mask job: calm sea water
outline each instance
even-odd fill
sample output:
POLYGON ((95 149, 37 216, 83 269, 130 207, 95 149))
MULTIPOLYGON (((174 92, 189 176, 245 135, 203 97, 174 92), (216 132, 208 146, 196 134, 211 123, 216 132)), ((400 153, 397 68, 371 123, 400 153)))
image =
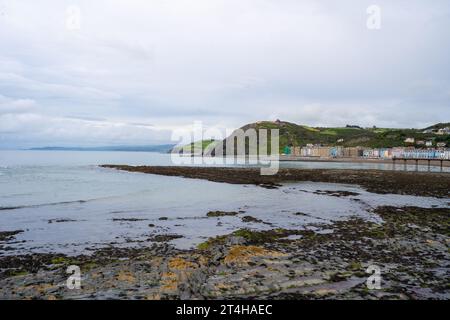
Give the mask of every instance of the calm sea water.
MULTIPOLYGON (((151 244, 151 237, 160 234, 176 234, 183 237, 172 241, 174 245, 183 248, 190 248, 212 236, 229 233, 243 227, 255 229, 288 228, 310 228, 309 223, 328 223, 334 220, 357 216, 374 220, 378 219, 370 210, 379 205, 391 205, 448 206, 448 200, 397 195, 378 195, 367 192, 355 186, 323 183, 289 183, 278 189, 271 190, 249 185, 235 185, 192 179, 124 172, 99 168, 98 165, 107 163, 122 164, 171 165, 170 155, 154 153, 112 152, 30 151, 0 151, 0 231, 25 230, 13 240, 4 245, 10 250, 0 250, 0 255, 35 252, 61 252, 69 254, 85 253, 100 247, 111 246, 147 246, 151 244), (359 194, 351 197, 334 197, 316 193, 317 190, 348 190, 359 194), (242 211, 238 216, 218 218, 207 218, 206 213, 213 210, 242 211), (250 215, 267 223, 243 223, 242 216, 250 215), (295 215, 298 211, 307 215, 295 215)), ((371 164, 287 162, 281 165, 311 168, 367 168, 390 169, 387 165, 371 164)))

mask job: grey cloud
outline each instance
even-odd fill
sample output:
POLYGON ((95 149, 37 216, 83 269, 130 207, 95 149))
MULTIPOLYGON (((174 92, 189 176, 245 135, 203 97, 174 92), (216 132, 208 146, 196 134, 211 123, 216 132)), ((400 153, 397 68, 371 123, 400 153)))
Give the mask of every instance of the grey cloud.
POLYGON ((366 29, 366 9, 373 1, 289 0, 239 0, 105 1, 18 1, 6 0, 0 18, 0 94, 9 101, 0 100, 0 143, 38 142, 55 140, 92 142, 92 137, 106 141, 120 139, 125 143, 135 143, 154 134, 155 140, 170 139, 169 128, 191 124, 195 120, 201 120, 207 125, 219 125, 233 128, 252 121, 277 118, 312 125, 344 125, 348 122, 370 125, 401 127, 423 126, 450 120, 450 42, 450 8, 447 0, 425 1, 418 0, 376 1, 382 10, 381 30, 373 31, 366 29), (65 27, 67 5, 78 5, 82 15, 80 30, 70 30, 65 27))
POLYGON ((0 95, 0 115, 2 114, 17 113, 24 113, 29 112, 35 108, 36 104, 35 100, 29 99, 14 99, 0 95))

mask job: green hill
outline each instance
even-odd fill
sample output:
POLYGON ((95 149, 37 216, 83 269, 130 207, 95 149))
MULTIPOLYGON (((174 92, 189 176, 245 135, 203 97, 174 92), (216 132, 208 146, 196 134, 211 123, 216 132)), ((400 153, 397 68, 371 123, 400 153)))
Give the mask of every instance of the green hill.
POLYGON ((440 123, 433 125, 422 130, 436 130, 444 128, 450 128, 450 123, 440 123))
MULTIPOLYGON (((249 129, 254 129, 258 132, 259 129, 279 129, 279 151, 281 154, 286 146, 297 146, 302 147, 308 144, 327 146, 359 147, 378 148, 405 147, 405 146, 426 147, 424 145, 405 143, 405 138, 414 138, 416 142, 421 141, 433 141, 433 147, 438 142, 443 142, 450 146, 450 135, 437 135, 436 131, 443 128, 450 127, 450 123, 441 123, 422 129, 405 129, 383 128, 371 127, 373 128, 362 128, 358 126, 334 127, 311 127, 284 121, 261 121, 254 123, 247 124, 240 128, 245 131, 249 129)), ((203 140, 192 143, 181 148, 173 149, 187 153, 194 153, 194 146, 198 150, 205 150, 208 145, 218 141, 210 140, 203 140)), ((268 148, 270 153, 270 134, 268 148)), ((224 148, 226 148, 226 140, 224 140, 224 148)), ((248 140, 246 144, 248 147, 248 140)))
POLYGON ((207 139, 209 140, 202 140, 194 142, 191 143, 182 147, 174 147, 171 152, 175 152, 188 154, 193 153, 191 154, 197 153, 201 150, 204 151, 211 143, 215 143, 216 141, 212 139, 207 139))
MULTIPOLYGON (((335 146, 354 147, 359 146, 372 148, 395 147, 410 146, 415 144, 409 144, 404 142, 406 138, 414 138, 416 142, 432 140, 434 144, 438 142, 444 142, 450 145, 450 135, 438 135, 433 132, 424 133, 424 129, 404 129, 382 128, 362 128, 357 126, 337 127, 311 127, 284 121, 262 121, 245 125, 241 129, 246 130, 252 128, 257 130, 262 129, 279 129, 280 141, 279 145, 281 151, 287 146, 305 146, 308 144, 319 144, 325 146, 335 146)), ((450 127, 450 123, 441 123, 428 128, 435 130, 446 127, 450 127)))

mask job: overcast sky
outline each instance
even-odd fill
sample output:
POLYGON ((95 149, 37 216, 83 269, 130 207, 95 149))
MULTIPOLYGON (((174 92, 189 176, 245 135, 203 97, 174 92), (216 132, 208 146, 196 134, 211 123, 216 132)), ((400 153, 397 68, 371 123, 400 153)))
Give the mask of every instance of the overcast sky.
POLYGON ((343 126, 349 123, 365 126, 396 127, 421 127, 450 120, 450 8, 448 0, 311 1, 289 0, 88 0, 84 1, 42 0, 0 0, 0 147, 59 145, 149 144, 169 141, 171 129, 190 126, 196 120, 209 127, 234 128, 253 121, 278 119, 314 126, 343 126), (366 9, 374 3, 381 9, 381 29, 368 29, 366 9))

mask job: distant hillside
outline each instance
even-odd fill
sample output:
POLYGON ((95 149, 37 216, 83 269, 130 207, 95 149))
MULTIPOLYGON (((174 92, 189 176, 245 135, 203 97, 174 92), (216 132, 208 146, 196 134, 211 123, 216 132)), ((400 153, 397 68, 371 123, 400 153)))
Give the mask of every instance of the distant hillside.
MULTIPOLYGON (((450 145, 450 135, 437 135, 432 132, 424 133, 424 129, 404 129, 382 128, 363 128, 353 125, 349 125, 346 127, 311 127, 278 120, 276 121, 262 121, 245 125, 241 129, 246 130, 251 128, 256 129, 279 129, 280 141, 280 152, 287 146, 305 146, 308 144, 318 144, 326 146, 336 146, 353 147, 357 146, 374 148, 391 147, 411 146, 411 144, 405 143, 405 138, 414 138, 416 142, 431 140, 435 143, 440 142, 444 142, 450 145)), ((450 126, 450 123, 442 123, 429 128, 437 129, 450 126)))
POLYGON ((436 130, 444 128, 450 128, 450 123, 448 122, 446 123, 439 123, 423 129, 424 130, 436 130))
POLYGON ((56 147, 58 146, 52 147, 53 146, 47 147, 32 148, 29 150, 53 151, 113 151, 136 152, 159 152, 164 153, 168 152, 173 148, 174 144, 167 144, 163 145, 159 145, 139 146, 112 146, 90 147, 56 147))
POLYGON ((216 141, 212 139, 207 139, 209 140, 202 140, 190 143, 190 144, 180 147, 175 147, 170 151, 172 152, 185 153, 190 153, 194 154, 194 153, 202 151, 201 153, 212 143, 216 143, 216 141))

